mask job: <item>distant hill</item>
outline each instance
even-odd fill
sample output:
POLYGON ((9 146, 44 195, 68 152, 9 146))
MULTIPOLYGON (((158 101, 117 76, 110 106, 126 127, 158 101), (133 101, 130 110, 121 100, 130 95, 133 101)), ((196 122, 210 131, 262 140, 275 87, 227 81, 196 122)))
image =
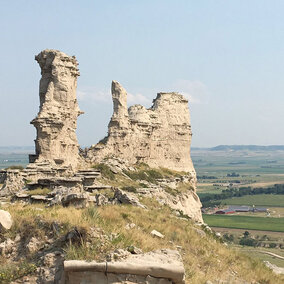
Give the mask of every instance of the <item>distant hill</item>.
POLYGON ((204 148, 192 147, 192 150, 199 150, 218 151, 244 151, 242 150, 249 151, 284 151, 284 145, 271 145, 267 146, 255 145, 220 145, 210 148, 204 148))

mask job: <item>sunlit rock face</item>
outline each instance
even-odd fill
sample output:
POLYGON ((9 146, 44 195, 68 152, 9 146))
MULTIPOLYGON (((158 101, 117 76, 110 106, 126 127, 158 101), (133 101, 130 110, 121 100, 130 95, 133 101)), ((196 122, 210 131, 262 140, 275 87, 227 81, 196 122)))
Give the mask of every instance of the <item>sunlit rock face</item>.
POLYGON ((190 155, 191 134, 190 116, 188 106, 188 101, 180 94, 174 92, 166 93, 159 93, 153 103, 152 107, 148 109, 140 105, 131 106, 127 111, 127 94, 124 88, 118 82, 112 81, 112 94, 114 110, 108 129, 108 136, 103 142, 96 145, 88 151, 87 157, 90 161, 95 162, 108 155, 114 155, 125 159, 132 163, 141 162, 147 163, 150 167, 163 167, 175 170, 189 172, 195 177, 195 172, 190 155))
POLYGON ((79 148, 76 134, 77 122, 78 116, 82 113, 79 108, 76 97, 77 77, 79 76, 78 63, 74 56, 69 56, 62 52, 55 50, 50 50, 46 49, 37 55, 34 59, 39 63, 41 70, 41 77, 39 90, 40 102, 39 112, 36 118, 30 122, 36 127, 37 135, 35 142, 36 150, 36 155, 30 155, 30 162, 47 162, 52 165, 66 166, 76 170, 79 159, 79 148))

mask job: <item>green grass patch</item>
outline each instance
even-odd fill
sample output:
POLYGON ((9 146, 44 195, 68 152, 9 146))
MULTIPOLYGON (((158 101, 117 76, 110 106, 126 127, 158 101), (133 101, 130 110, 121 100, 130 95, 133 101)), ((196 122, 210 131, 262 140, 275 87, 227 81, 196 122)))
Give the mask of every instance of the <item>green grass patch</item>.
POLYGON ((6 170, 11 169, 19 170, 23 170, 25 168, 21 165, 12 165, 8 167, 7 166, 6 170))
POLYGON ((284 218, 258 217, 244 216, 240 216, 232 215, 234 216, 222 215, 210 215, 204 214, 203 216, 204 222, 213 227, 221 227, 228 228, 245 229, 256 230, 267 231, 284 232, 284 218))
POLYGON ((143 170, 133 171, 125 171, 124 173, 128 176, 133 180, 137 181, 138 180, 144 180, 152 183, 156 183, 156 179, 161 179, 164 177, 161 173, 161 172, 155 169, 141 169, 143 170))
POLYGON ((251 205, 259 206, 280 207, 284 207, 284 195, 265 194, 261 194, 259 195, 248 195, 240 197, 234 197, 229 199, 225 199, 221 201, 221 204, 228 205, 244 205, 253 206, 251 205))
POLYGON ((129 192, 136 193, 137 191, 136 187, 132 186, 126 186, 122 187, 122 190, 129 192))
POLYGON ((25 262, 21 262, 17 264, 10 264, 4 265, 0 267, 0 283, 9 283, 22 277, 30 274, 35 272, 37 268, 35 264, 33 263, 25 262))
POLYGON ((107 165, 103 164, 97 164, 92 167, 95 169, 100 170, 101 173, 103 177, 107 178, 111 180, 115 180, 115 175, 107 165))

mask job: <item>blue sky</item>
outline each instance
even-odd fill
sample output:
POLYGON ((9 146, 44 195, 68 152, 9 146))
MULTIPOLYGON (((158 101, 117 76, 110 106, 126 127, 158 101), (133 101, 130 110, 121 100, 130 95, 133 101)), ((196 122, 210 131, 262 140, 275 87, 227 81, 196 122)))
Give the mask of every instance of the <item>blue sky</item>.
POLYGON ((80 108, 86 113, 78 119, 78 140, 81 145, 93 145, 107 133, 107 125, 112 113, 112 105, 110 91, 111 80, 118 80, 129 93, 129 104, 139 103, 150 106, 158 91, 179 91, 189 98, 193 135, 192 145, 196 147, 213 146, 220 144, 284 144, 283 122, 284 118, 284 1, 266 0, 197 1, 183 0, 110 0, 106 1, 44 0, 0 0, 1 53, 0 84, 0 146, 9 145, 32 145, 36 135, 35 130, 29 123, 37 114, 39 104, 38 91, 40 69, 33 57, 45 48, 58 49, 70 55, 77 55, 81 75, 78 80, 78 96, 80 108))

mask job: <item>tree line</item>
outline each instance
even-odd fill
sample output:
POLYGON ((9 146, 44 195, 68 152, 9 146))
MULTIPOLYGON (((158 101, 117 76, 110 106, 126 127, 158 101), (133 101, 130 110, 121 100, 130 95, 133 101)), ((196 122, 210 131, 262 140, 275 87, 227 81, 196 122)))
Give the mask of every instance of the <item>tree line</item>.
POLYGON ((200 199, 203 205, 203 207, 207 207, 219 205, 221 202, 218 200, 222 200, 234 197, 239 197, 247 195, 271 194, 284 194, 284 184, 275 184, 274 186, 270 187, 263 187, 253 188, 249 186, 248 187, 232 188, 222 190, 222 193, 218 194, 210 194, 202 196, 200 196, 200 199))

